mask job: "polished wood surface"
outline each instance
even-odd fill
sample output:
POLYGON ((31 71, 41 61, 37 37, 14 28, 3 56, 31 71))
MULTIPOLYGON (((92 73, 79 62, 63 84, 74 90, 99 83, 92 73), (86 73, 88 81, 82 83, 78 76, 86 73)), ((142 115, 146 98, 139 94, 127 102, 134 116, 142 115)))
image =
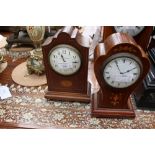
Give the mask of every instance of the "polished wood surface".
POLYGON ((26 61, 26 59, 22 58, 24 59, 19 59, 13 62, 11 58, 7 56, 8 57, 5 57, 6 60, 8 64, 6 69, 1 73, 0 74, 0 83, 3 84, 9 84, 7 85, 15 84, 11 77, 11 74, 13 70, 16 66, 22 62, 26 61))

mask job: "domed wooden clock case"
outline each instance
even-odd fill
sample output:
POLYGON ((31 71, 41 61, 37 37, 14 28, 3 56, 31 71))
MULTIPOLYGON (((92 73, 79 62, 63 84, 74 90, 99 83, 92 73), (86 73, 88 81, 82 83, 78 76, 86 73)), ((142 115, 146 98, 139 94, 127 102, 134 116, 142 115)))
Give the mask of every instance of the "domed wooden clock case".
POLYGON ((136 43, 132 37, 126 34, 122 33, 114 33, 107 38, 104 43, 98 44, 95 51, 94 70, 96 78, 100 86, 100 90, 92 95, 92 109, 91 113, 93 117, 104 117, 131 118, 135 117, 135 112, 131 100, 130 96, 135 89, 143 80, 149 70, 150 64, 148 59, 145 53, 140 46, 136 44, 136 43))
POLYGON ((54 37, 49 37, 44 43, 42 47, 43 47, 43 58, 45 66, 46 77, 47 77, 48 90, 45 94, 45 98, 50 99, 56 100, 71 101, 77 101, 89 103, 90 101, 90 90, 91 85, 90 84, 87 80, 88 76, 88 66, 89 46, 89 42, 88 40, 84 38, 79 34, 79 30, 76 28, 71 26, 69 27, 65 27, 62 29, 60 29, 54 37))

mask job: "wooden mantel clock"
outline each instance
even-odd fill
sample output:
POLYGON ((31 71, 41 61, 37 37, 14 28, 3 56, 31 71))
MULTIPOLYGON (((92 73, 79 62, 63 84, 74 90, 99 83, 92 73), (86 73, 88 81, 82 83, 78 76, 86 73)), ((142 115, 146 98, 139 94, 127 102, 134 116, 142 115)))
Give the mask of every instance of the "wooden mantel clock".
POLYGON ((150 37, 153 31, 153 26, 104 26, 103 31, 103 41, 110 35, 113 33, 117 33, 118 32, 122 33, 126 33, 133 37, 137 44, 141 46, 143 49, 144 50, 146 51, 149 43, 150 37))
POLYGON ((142 81, 148 72, 150 65, 149 61, 145 53, 141 47, 137 45, 133 38, 127 34, 123 33, 114 33, 107 38, 104 43, 98 44, 95 50, 95 55, 94 70, 96 78, 100 86, 100 90, 92 95, 92 116, 99 117, 122 117, 120 118, 127 117, 135 117, 134 110, 130 98, 130 96, 135 89, 142 81))
POLYGON ((89 45, 89 41, 84 38, 79 34, 79 30, 77 28, 73 27, 64 27, 63 29, 59 30, 57 34, 53 37, 49 37, 44 43, 42 47, 43 47, 43 58, 45 66, 46 76, 47 78, 48 90, 45 95, 45 98, 56 100, 73 101, 79 101, 89 103, 90 101, 90 84, 87 80, 88 74, 88 67, 89 45))

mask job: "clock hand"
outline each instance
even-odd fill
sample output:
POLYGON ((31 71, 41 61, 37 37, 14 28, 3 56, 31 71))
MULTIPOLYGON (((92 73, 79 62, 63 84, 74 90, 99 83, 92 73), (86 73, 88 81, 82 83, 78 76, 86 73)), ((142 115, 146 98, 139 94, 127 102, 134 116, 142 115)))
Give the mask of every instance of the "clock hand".
POLYGON ((127 72, 123 72, 122 74, 127 73, 137 68, 138 67, 135 67, 131 69, 126 71, 127 72))
POLYGON ((62 54, 61 57, 64 63, 65 62, 66 62, 62 54))
POLYGON ((78 63, 78 61, 73 61, 75 62, 71 62, 74 63, 78 63))
POLYGON ((122 73, 120 70, 120 69, 118 65, 118 62, 116 60, 115 63, 121 75, 122 73))
MULTIPOLYGON (((78 61, 68 62, 64 61, 64 62, 69 63, 80 63, 78 61)), ((58 63, 61 64, 63 63, 58 63)))

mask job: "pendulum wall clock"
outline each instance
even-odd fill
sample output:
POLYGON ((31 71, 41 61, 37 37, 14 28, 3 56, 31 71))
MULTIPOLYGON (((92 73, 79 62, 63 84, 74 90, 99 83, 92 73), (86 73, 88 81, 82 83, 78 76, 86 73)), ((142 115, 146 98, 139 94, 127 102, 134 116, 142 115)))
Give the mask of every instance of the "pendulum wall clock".
POLYGON ((131 36, 133 37, 137 44, 141 46, 142 47, 144 51, 146 51, 148 46, 151 34, 153 30, 153 26, 104 26, 103 31, 103 41, 110 35, 113 33, 119 32, 122 33, 126 33, 131 36))
POLYGON ((148 59, 145 53, 141 47, 137 45, 133 38, 127 34, 123 33, 114 33, 107 38, 103 43, 98 44, 95 51, 95 55, 94 70, 96 78, 100 86, 100 90, 92 95, 92 116, 99 117, 116 117, 120 118, 127 117, 135 117, 135 115, 131 100, 130 101, 130 96, 135 89, 142 81, 148 72, 150 64, 148 59))
POLYGON ((75 101, 79 101, 89 103, 90 101, 90 84, 87 80, 88 74, 89 47, 88 43, 89 41, 82 37, 79 33, 77 28, 73 27, 64 27, 63 29, 59 30, 57 34, 53 37, 49 37, 44 43, 42 47, 43 47, 43 57, 44 61, 47 80, 48 88, 48 90, 45 95, 46 98, 56 100, 75 101))

